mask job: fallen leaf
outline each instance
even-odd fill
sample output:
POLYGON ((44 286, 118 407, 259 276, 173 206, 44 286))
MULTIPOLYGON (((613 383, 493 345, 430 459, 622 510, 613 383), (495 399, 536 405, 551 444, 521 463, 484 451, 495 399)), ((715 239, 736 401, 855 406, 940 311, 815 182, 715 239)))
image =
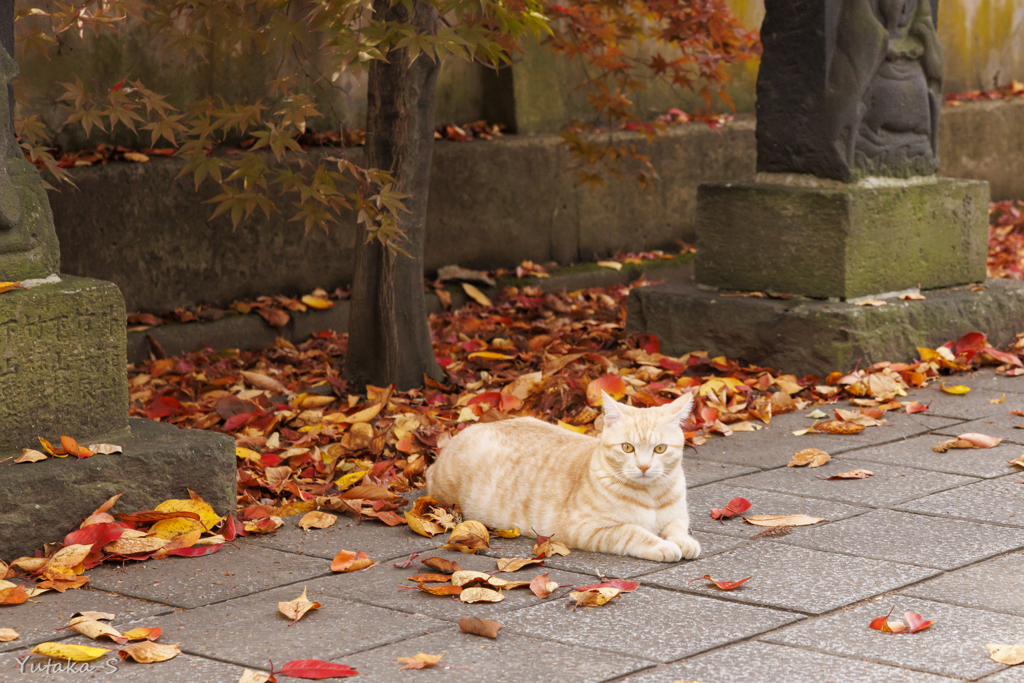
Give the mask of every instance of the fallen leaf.
POLYGON ((815 409, 815 410, 807 414, 807 417, 815 419, 821 419, 827 417, 827 414, 819 409, 815 409))
POLYGON ((704 575, 703 577, 699 577, 691 580, 688 583, 695 581, 705 580, 709 581, 718 588, 724 591, 732 590, 738 587, 753 577, 747 577, 737 581, 729 582, 716 580, 709 575, 704 575))
POLYGON ((559 587, 557 583, 548 579, 548 573, 544 573, 533 578, 529 585, 532 592, 538 597, 543 599, 546 598, 559 587))
POLYGON ((451 574, 458 571, 461 571, 461 566, 456 562, 439 557, 434 556, 420 560, 421 564, 441 572, 451 574))
POLYGON ((602 583, 579 587, 575 587, 575 591, 587 591, 602 588, 615 588, 623 592, 631 592, 637 589, 640 585, 638 582, 620 579, 613 579, 602 583))
POLYGON ((464 589, 460 586, 447 585, 437 586, 427 586, 424 582, 419 582, 416 587, 419 590, 435 595, 444 596, 455 595, 459 595, 464 589))
POLYGON ((210 505, 201 499, 174 499, 165 501, 156 506, 155 510, 159 512, 171 512, 182 511, 193 512, 199 515, 199 520, 206 531, 212 530, 215 526, 221 522, 222 518, 218 516, 210 505))
POLYGON ((502 538, 516 538, 520 536, 520 532, 519 527, 515 527, 512 529, 497 529, 495 534, 502 538))
POLYGON ((598 588, 590 590, 578 592, 570 592, 569 597, 575 601, 574 609, 579 606, 593 607, 603 605, 620 595, 621 591, 616 588, 605 587, 607 588, 598 588))
POLYGON ((346 665, 311 659, 295 660, 285 663, 281 669, 276 672, 283 675, 303 679, 318 679, 348 677, 357 675, 358 671, 346 665))
POLYGON ((792 515, 756 515, 748 517, 743 517, 744 521, 753 525, 769 527, 780 526, 802 526, 815 524, 825 520, 821 518, 818 518, 803 514, 796 514, 792 515))
POLYGON ((618 271, 622 269, 623 265, 621 262, 615 261, 605 260, 595 262, 600 267, 612 269, 618 271))
POLYGON ((1007 461, 1009 465, 1014 466, 1018 466, 1024 468, 1024 455, 1020 455, 1017 459, 1011 461, 1007 461))
POLYGON ((60 660, 69 660, 79 662, 92 661, 109 652, 109 649, 71 644, 52 642, 44 642, 36 646, 30 653, 48 656, 60 660))
POLYGON ((499 602, 503 600, 504 596, 501 592, 482 587, 470 587, 462 590, 460 594, 460 600, 465 603, 488 602, 499 602))
POLYGON ((446 583, 451 580, 451 575, 438 573, 428 573, 426 574, 419 574, 406 578, 410 581, 428 583, 446 583))
POLYGON ((334 307, 335 303, 324 297, 309 295, 305 295, 301 297, 301 302, 312 308, 319 310, 329 309, 334 307))
POLYGON ((500 622, 472 617, 462 617, 459 622, 460 630, 464 633, 496 639, 499 631, 504 627, 500 622))
POLYGON ((959 440, 970 442, 975 448, 991 448, 997 446, 1003 439, 975 433, 966 433, 958 436, 959 440))
POLYGON ((869 627, 873 629, 888 633, 899 633, 904 631, 908 628, 904 622, 890 619, 892 612, 895 608, 895 604, 887 615, 878 617, 874 619, 869 623, 869 627))
POLYGON ((252 371, 241 371, 240 373, 245 380, 250 384, 260 389, 278 392, 285 394, 290 393, 280 382, 264 374, 252 371))
POLYGON ((882 424, 879 420, 862 412, 853 411, 837 408, 835 412, 840 421, 860 425, 866 427, 877 426, 882 424))
POLYGON ((121 446, 117 445, 101 443, 102 444, 90 444, 87 448, 97 454, 102 454, 107 455, 112 454, 123 453, 123 450, 121 446))
POLYGON ((467 520, 457 525, 452 531, 446 544, 439 547, 456 550, 465 553, 474 553, 489 547, 489 533, 483 524, 474 520, 467 520))
POLYGON ((419 653, 412 657, 400 657, 395 660, 404 664, 399 670, 414 669, 422 669, 436 664, 441 660, 444 654, 435 655, 419 653))
POLYGON ((552 537, 537 535, 537 540, 534 545, 533 550, 534 556, 538 559, 550 558, 553 555, 558 555, 567 556, 570 552, 569 548, 561 541, 553 540, 552 537))
POLYGON ((868 306, 877 307, 884 306, 888 305, 886 301, 873 299, 869 299, 856 302, 855 303, 856 306, 868 306))
POLYGON ((986 646, 989 650, 991 659, 1001 664, 1012 666, 1024 663, 1024 645, 987 644, 986 646))
POLYGON ((908 293, 900 294, 898 298, 902 300, 924 300, 927 298, 919 292, 910 292, 908 293))
POLYGON ((150 628, 137 628, 127 631, 122 634, 128 641, 149 640, 157 640, 162 633, 162 629, 159 627, 154 627, 150 628))
POLYGON ((118 650, 118 654, 123 661, 130 658, 139 663, 151 663, 167 661, 182 653, 176 644, 163 644, 150 641, 140 641, 118 650))
POLYGON ((0 294, 5 293, 13 289, 20 288, 21 284, 21 281, 0 281, 0 294))
POLYGON ((821 422, 816 424, 812 429, 817 432, 833 434, 855 434, 866 429, 863 425, 842 421, 832 420, 821 422))
POLYGON ((796 452, 791 456, 791 460, 788 464, 787 467, 802 466, 807 466, 811 468, 819 467, 827 463, 832 457, 823 450, 815 448, 807 448, 796 452))
POLYGON ((970 387, 963 385, 956 385, 947 387, 944 382, 940 384, 939 389, 947 394, 958 395, 963 395, 971 391, 970 387))
POLYGON ((502 572, 513 572, 533 564, 541 565, 545 562, 539 559, 531 558, 497 558, 497 571, 502 572))
POLYGON ((46 454, 36 450, 25 448, 22 451, 22 455, 17 458, 13 461, 16 464, 38 462, 49 458, 46 454))
MULTIPOLYGON (((471 583, 479 583, 490 584, 495 578, 493 575, 485 572, 464 570, 458 571, 451 575, 450 580, 453 586, 465 586, 471 583)), ((507 583, 501 579, 496 579, 499 584, 507 583)))
POLYGON ((14 629, 6 628, 0 628, 0 642, 9 642, 20 638, 20 636, 14 629))
POLYGON ((930 402, 927 404, 921 404, 920 402, 914 401, 906 404, 906 412, 909 414, 913 414, 927 411, 930 406, 930 402))
POLYGON ((271 673, 259 671, 245 668, 238 683, 268 683, 271 679, 271 673))
POLYGON ((927 629, 934 623, 933 620, 925 620, 918 614, 910 612, 905 612, 904 617, 909 628, 907 633, 915 633, 927 629))
POLYGON ((588 405, 595 407, 603 406, 603 394, 606 394, 616 401, 622 398, 626 395, 626 389, 624 381, 619 375, 613 374, 606 374, 591 381, 587 386, 586 392, 588 405))
POLYGON ((73 618, 69 623, 68 627, 90 638, 95 640, 101 637, 107 637, 119 644, 124 644, 129 640, 116 629, 109 625, 88 617, 82 616, 73 618))
POLYGON ((331 570, 335 572, 345 573, 357 571, 373 566, 376 562, 371 559, 362 551, 352 551, 342 550, 336 555, 331 564, 331 570))
POLYGON ((871 471, 864 469, 857 469, 833 475, 827 478, 828 481, 854 479, 865 479, 874 475, 871 471))
POLYGON ((1005 402, 1005 392, 1000 398, 996 399, 989 399, 989 403, 992 404, 1000 404, 1005 402))
POLYGON ((485 295, 476 287, 471 284, 463 282, 461 286, 467 295, 482 306, 487 307, 491 307, 494 305, 489 298, 485 295))
POLYGON ((710 514, 713 519, 722 519, 740 515, 752 506, 750 501, 742 497, 736 497, 729 501, 725 508, 721 509, 716 508, 712 508, 710 514))
POLYGON ((333 525, 337 520, 337 516, 320 511, 312 511, 305 514, 299 521, 299 527, 307 531, 311 528, 325 529, 333 525))
POLYGON ((309 611, 313 609, 317 609, 321 607, 320 602, 312 602, 308 600, 306 587, 304 589, 302 595, 291 601, 286 602, 282 601, 278 603, 280 613, 292 620, 291 624, 295 623, 305 615, 309 611))

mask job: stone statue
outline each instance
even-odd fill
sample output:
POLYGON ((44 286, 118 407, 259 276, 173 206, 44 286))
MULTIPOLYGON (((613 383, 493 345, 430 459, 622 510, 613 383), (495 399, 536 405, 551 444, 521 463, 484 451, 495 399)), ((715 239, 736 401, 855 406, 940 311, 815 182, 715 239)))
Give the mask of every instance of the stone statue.
POLYGON ((934 174, 938 169, 937 132, 942 96, 943 59, 934 24, 938 0, 767 0, 762 35, 764 50, 758 81, 758 170, 763 172, 804 173, 846 181, 870 175, 901 177, 934 174))
POLYGON ((57 273, 59 265, 59 249, 50 208, 42 180, 36 168, 24 158, 22 151, 10 128, 11 115, 7 93, 7 86, 17 74, 17 65, 4 48, 0 46, 0 281, 15 281, 46 278, 57 273))

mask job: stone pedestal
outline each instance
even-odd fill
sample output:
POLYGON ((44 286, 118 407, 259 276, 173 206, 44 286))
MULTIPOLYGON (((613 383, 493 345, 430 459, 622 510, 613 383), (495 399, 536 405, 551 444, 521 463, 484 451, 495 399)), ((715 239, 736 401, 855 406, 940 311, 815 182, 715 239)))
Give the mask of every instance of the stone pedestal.
POLYGON ((731 290, 772 292, 822 298, 849 299, 917 288, 930 289, 982 281, 986 273, 989 188, 986 182, 930 177, 907 179, 870 178, 851 184, 794 174, 760 174, 756 180, 702 185, 698 190, 696 278, 699 283, 731 290))
POLYGON ((1024 330, 1024 282, 989 278, 986 288, 976 292, 967 287, 955 287, 925 292, 927 299, 904 301, 892 297, 885 306, 875 307, 797 297, 782 299, 729 296, 733 293, 693 285, 671 284, 633 288, 628 301, 627 331, 658 334, 664 354, 676 355, 697 349, 803 376, 811 373, 823 378, 833 371, 846 371, 880 361, 906 362, 916 358, 916 346, 934 348, 971 330, 983 330, 996 348, 1012 341, 1015 334, 1024 330))
POLYGON ((128 433, 128 389, 126 373, 126 330, 123 298, 115 285, 103 281, 65 276, 60 283, 42 285, 26 290, 11 290, 0 297, 0 458, 15 453, 26 447, 39 449, 39 436, 55 441, 63 434, 82 442, 108 436, 112 438, 128 433))

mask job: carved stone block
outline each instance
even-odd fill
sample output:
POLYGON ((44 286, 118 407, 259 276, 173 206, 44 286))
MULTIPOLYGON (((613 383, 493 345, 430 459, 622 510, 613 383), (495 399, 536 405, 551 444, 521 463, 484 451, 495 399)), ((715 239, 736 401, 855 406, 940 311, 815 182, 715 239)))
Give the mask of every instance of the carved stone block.
POLYGON ((866 176, 904 177, 934 174, 938 167, 937 136, 942 94, 943 59, 934 24, 938 0, 768 0, 761 32, 763 52, 757 84, 757 171, 805 173, 848 182, 866 176))

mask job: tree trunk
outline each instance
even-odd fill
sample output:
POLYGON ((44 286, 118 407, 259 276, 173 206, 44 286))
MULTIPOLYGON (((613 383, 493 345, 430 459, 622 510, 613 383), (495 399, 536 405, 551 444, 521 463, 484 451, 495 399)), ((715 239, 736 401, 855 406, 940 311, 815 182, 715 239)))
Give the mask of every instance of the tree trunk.
MULTIPOLYGON (((386 61, 374 61, 369 71, 366 152, 366 166, 391 171, 398 191, 409 196, 403 201, 409 212, 400 214, 398 223, 408 239, 400 244, 411 256, 393 253, 376 240, 367 243, 365 226, 357 226, 356 264, 349 320, 349 340, 345 375, 359 389, 367 383, 382 386, 395 383, 400 390, 422 386, 425 374, 437 379, 444 377, 433 353, 425 306, 423 274, 426 211, 434 134, 435 83, 440 64, 422 53, 410 63, 407 49, 389 51, 386 61)), ((411 12, 400 3, 391 4, 390 0, 373 0, 375 16, 411 24, 421 31, 437 32, 438 14, 431 5, 416 1, 411 12)))

